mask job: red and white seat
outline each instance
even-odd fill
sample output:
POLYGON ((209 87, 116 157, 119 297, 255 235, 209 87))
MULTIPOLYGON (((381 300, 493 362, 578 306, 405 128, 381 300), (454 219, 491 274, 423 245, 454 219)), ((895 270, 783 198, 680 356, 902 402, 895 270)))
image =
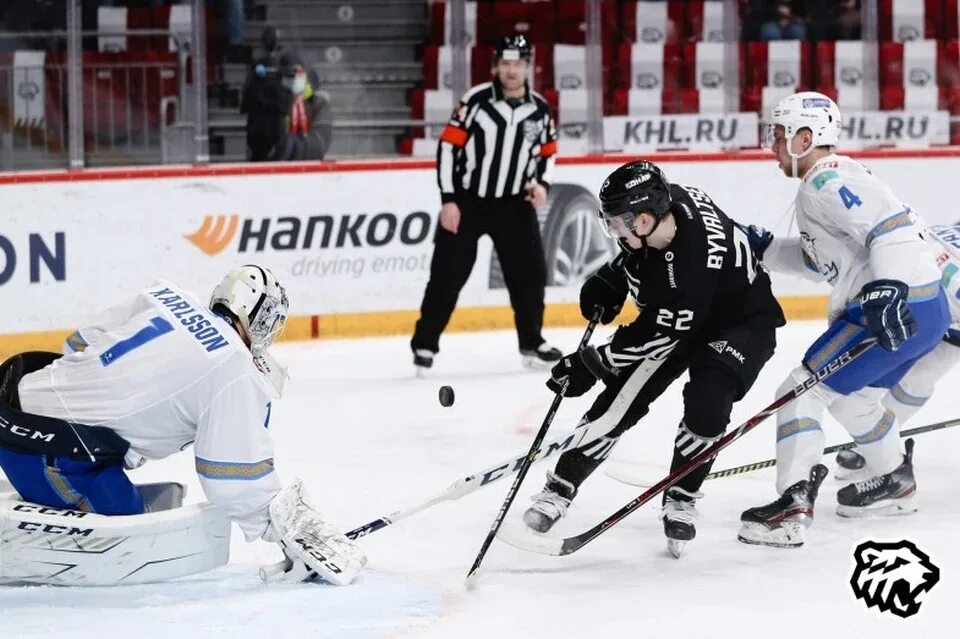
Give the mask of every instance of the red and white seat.
POLYGON ((634 42, 643 43, 675 43, 680 40, 684 14, 681 7, 673 2, 652 2, 640 0, 636 2, 624 2, 622 9, 625 36, 634 42))
POLYGON ((878 7, 878 39, 882 42, 889 41, 904 42, 925 39, 937 39, 941 36, 942 12, 942 5, 941 0, 879 0, 878 7))
POLYGON ((553 69, 554 79, 553 84, 555 88, 561 91, 576 90, 586 90, 586 46, 558 44, 553 47, 553 69))
POLYGON ((836 42, 819 42, 816 46, 817 74, 817 90, 835 98, 841 110, 860 111, 871 104, 866 92, 873 91, 866 86, 864 75, 864 64, 869 52, 867 48, 876 44, 859 41, 838 41, 836 42))
POLYGON ((720 42, 725 40, 724 27, 724 13, 725 9, 723 0, 694 0, 687 3, 688 34, 691 39, 696 41, 711 42, 720 42))
POLYGON ((746 111, 759 111, 762 119, 781 99, 797 91, 806 90, 811 86, 811 48, 808 43, 795 40, 747 43, 742 54, 746 56, 744 82, 742 93, 741 108, 746 111))
POLYGON ((880 45, 880 63, 881 109, 902 108, 921 110, 936 110, 941 101, 938 83, 938 43, 933 40, 913 40, 905 42, 885 42, 880 45), (900 102, 899 106, 894 106, 891 102, 900 102))
POLYGON ((725 54, 727 45, 721 42, 695 42, 684 45, 684 70, 686 74, 684 85, 686 89, 696 89, 698 93, 698 111, 705 113, 714 113, 726 111, 726 86, 727 82, 725 54))
MULTIPOLYGON (((451 17, 445 2, 438 2, 431 4, 430 15, 431 43, 439 44, 447 44, 452 42, 451 29, 451 17)), ((464 2, 465 15, 466 45, 473 45, 477 43, 477 3, 472 1, 464 2)))
POLYGON ((521 34, 526 36, 530 42, 553 42, 555 12, 552 2, 530 2, 506 1, 491 2, 487 1, 477 3, 477 37, 479 42, 495 44, 505 35, 521 34))

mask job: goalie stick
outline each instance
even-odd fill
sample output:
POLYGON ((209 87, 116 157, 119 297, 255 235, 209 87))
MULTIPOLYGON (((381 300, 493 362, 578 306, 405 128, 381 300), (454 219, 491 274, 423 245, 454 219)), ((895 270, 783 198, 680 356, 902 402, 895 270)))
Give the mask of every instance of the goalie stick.
POLYGON ((713 445, 703 451, 643 493, 626 504, 613 514, 591 528, 579 534, 565 538, 553 538, 535 535, 523 527, 506 527, 497 537, 503 541, 520 549, 542 554, 561 556, 575 552, 659 494, 679 481, 688 474, 758 425, 775 412, 860 356, 875 344, 876 340, 871 338, 858 344, 829 363, 806 380, 780 397, 734 430, 729 432, 713 445))
MULTIPOLYGON (((712 472, 706 476, 706 480, 723 478, 776 466, 776 459, 768 459, 766 460, 738 466, 712 472)), ((960 418, 947 420, 901 431, 898 436, 905 438, 929 432, 960 425, 960 418)), ((617 481, 636 487, 649 487, 651 482, 610 469, 606 474, 617 481)), ((830 454, 854 448, 857 444, 853 441, 826 447, 823 452, 824 455, 830 454)))

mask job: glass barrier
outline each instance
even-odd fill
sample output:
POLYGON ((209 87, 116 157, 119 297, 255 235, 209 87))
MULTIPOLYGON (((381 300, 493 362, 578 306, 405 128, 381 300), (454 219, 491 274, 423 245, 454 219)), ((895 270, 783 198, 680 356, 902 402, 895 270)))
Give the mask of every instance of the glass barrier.
POLYGON ((557 118, 560 154, 756 148, 761 121, 779 99, 797 90, 819 90, 837 101, 844 113, 844 148, 941 145, 960 142, 960 63, 956 1, 810 0, 777 3, 758 0, 373 0, 332 2, 300 0, 23 0, 0 7, 0 169, 166 163, 267 161, 434 156, 439 136, 459 98, 469 87, 490 79, 495 44, 504 34, 523 33, 534 46, 528 81, 551 106, 557 118))

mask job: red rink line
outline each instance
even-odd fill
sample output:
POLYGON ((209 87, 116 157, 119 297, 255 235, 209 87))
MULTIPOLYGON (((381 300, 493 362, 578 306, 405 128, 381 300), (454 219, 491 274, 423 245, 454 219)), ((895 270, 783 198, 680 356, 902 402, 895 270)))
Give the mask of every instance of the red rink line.
MULTIPOLYGON (((397 159, 391 160, 266 163, 192 165, 176 165, 98 169, 34 171, 0 173, 0 185, 90 181, 198 177, 218 177, 303 174, 312 173, 432 169, 436 166, 433 159, 397 159)), ((646 155, 598 155, 557 158, 557 163, 563 165, 618 164, 637 159, 646 159, 656 162, 706 162, 773 161, 772 153, 759 149, 732 153, 706 153, 688 152, 654 153, 646 155)), ((848 152, 844 154, 860 159, 929 158, 960 158, 960 147, 939 147, 928 149, 884 149, 848 152)))

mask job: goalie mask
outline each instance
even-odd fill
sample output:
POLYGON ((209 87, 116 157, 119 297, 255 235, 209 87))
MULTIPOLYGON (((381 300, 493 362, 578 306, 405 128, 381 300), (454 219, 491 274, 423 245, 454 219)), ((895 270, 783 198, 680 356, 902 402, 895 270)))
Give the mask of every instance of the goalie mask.
POLYGON ((266 350, 284 330, 289 304, 284 288, 269 269, 255 265, 247 265, 230 270, 214 291, 210 299, 209 308, 214 311, 223 310, 228 312, 231 318, 243 327, 248 337, 251 352, 256 356, 266 350))

